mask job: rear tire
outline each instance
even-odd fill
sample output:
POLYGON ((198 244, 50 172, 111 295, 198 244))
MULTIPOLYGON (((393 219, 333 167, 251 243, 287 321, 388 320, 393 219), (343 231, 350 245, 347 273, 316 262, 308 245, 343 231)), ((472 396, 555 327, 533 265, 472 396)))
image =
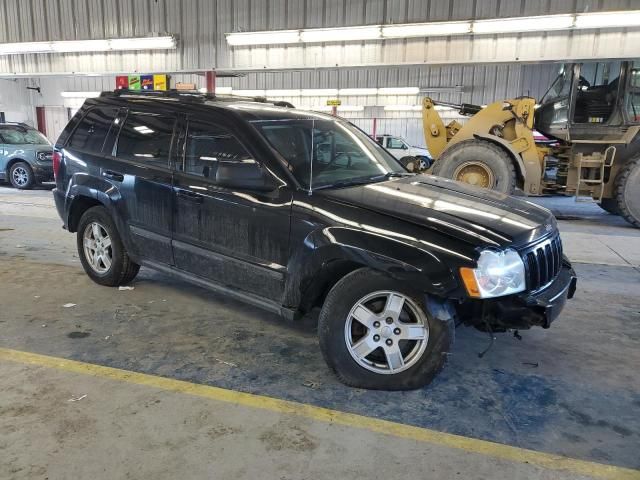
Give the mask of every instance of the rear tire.
POLYGON ((599 205, 602 209, 609 213, 613 215, 619 215, 621 214, 616 198, 607 198, 602 200, 599 205))
POLYGON ((101 285, 114 287, 129 283, 136 277, 140 267, 131 260, 123 244, 113 221, 107 210, 102 206, 95 206, 85 211, 79 222, 77 232, 77 245, 79 257, 86 273, 93 281, 101 285))
POLYGON ((431 382, 444 366, 453 343, 455 334, 454 318, 440 313, 437 318, 429 313, 426 307, 424 294, 412 290, 391 277, 367 268, 362 268, 344 276, 330 291, 321 310, 318 328, 320 347, 326 362, 344 384, 357 388, 395 390, 408 390, 422 387, 431 382))
POLYGON ((614 196, 621 216, 635 227, 640 228, 640 157, 629 161, 621 170, 618 174, 614 184, 614 196))
POLYGON ((13 164, 9 170, 9 180, 12 186, 17 189, 26 190, 33 188, 36 182, 34 173, 31 167, 28 163, 20 161, 13 164))
POLYGON ((504 150, 492 143, 484 140, 471 139, 460 142, 445 150, 439 159, 435 161, 435 165, 433 169, 433 174, 483 188, 487 188, 507 194, 512 194, 516 186, 516 172, 510 155, 504 150))

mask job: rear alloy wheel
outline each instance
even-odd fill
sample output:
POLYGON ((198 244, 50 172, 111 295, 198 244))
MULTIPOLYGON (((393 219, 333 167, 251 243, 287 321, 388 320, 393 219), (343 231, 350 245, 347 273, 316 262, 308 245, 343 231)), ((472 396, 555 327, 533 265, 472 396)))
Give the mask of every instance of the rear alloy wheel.
POLYGON ((511 195, 516 187, 516 172, 510 155, 503 149, 488 141, 475 139, 460 142, 445 150, 438 160, 436 160, 433 170, 433 174, 483 188, 487 188, 511 195))
POLYGON ((614 186, 614 194, 620 214, 623 218, 636 227, 640 229, 640 156, 628 162, 617 175, 614 186))
POLYGON ((107 286, 117 286, 129 283, 134 279, 139 270, 139 266, 130 259, 113 221, 105 207, 101 206, 95 206, 87 210, 80 219, 77 232, 77 243, 78 253, 85 272, 96 283, 107 286))
POLYGON ((362 268, 349 274, 336 283, 327 296, 320 314, 318 329, 320 345, 325 361, 343 383, 359 388, 393 390, 406 390, 419 388, 429 383, 443 367, 454 338, 454 319, 446 314, 447 308, 440 309, 445 312, 437 317, 430 314, 426 307, 424 294, 416 292, 383 273, 366 268, 362 268))
POLYGON ((17 162, 10 167, 9 174, 9 180, 13 187, 20 189, 31 189, 35 183, 35 178, 32 168, 25 162, 17 162))
POLYGON ((97 222, 92 222, 86 225, 83 236, 83 243, 85 256, 91 268, 98 274, 104 274, 111 268, 112 260, 112 249, 111 240, 104 226, 97 222))

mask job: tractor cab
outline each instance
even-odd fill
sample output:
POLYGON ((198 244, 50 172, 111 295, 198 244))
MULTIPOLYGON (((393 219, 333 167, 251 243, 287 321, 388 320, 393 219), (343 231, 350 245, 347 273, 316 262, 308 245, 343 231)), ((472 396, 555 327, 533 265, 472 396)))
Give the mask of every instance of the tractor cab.
POLYGON ((563 64, 551 86, 541 100, 535 115, 536 129, 546 135, 563 141, 598 140, 610 140, 614 142, 625 134, 626 126, 640 123, 640 61, 629 61, 611 60, 602 61, 571 63, 563 64))

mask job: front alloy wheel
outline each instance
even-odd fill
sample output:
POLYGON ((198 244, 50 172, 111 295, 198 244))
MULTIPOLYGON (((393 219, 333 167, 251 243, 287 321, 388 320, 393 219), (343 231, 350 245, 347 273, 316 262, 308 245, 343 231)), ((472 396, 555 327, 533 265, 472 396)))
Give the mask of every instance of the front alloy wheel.
POLYGON ((411 299, 398 292, 388 291, 378 291, 367 295, 359 300, 349 313, 345 328, 345 340, 350 354, 359 365, 375 373, 384 374, 399 373, 411 367, 419 360, 427 346, 429 331, 425 315, 411 299))
POLYGON ((326 362, 342 382, 350 386, 370 389, 401 390, 416 389, 428 384, 444 366, 455 336, 454 309, 446 300, 435 298, 428 299, 425 294, 381 272, 366 268, 361 268, 350 273, 337 282, 328 293, 319 316, 318 329, 320 347, 326 362), (431 314, 427 304, 437 307, 437 315, 431 314))

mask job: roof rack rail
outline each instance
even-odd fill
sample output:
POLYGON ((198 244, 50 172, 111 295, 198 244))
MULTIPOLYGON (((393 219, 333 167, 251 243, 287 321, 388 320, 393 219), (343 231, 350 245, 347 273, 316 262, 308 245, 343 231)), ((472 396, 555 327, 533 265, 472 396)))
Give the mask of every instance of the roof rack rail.
POLYGON ((253 97, 249 97, 233 95, 217 95, 209 93, 204 93, 197 90, 181 90, 173 89, 161 91, 157 90, 142 90, 119 89, 112 91, 105 91, 100 93, 100 97, 141 96, 167 98, 176 98, 194 100, 202 102, 209 100, 228 101, 236 101, 241 100, 262 103, 267 103, 282 107, 291 108, 295 108, 294 104, 284 101, 280 101, 270 100, 265 97, 259 96, 253 97))

